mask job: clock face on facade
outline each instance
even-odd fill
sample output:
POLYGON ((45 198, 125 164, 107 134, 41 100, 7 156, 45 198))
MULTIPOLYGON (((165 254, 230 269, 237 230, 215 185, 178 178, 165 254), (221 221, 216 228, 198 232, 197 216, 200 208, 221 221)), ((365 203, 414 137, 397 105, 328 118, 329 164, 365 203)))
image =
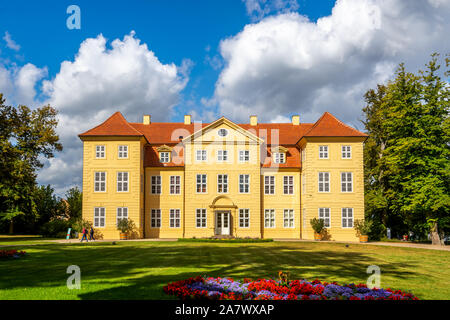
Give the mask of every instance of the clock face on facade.
POLYGON ((218 130, 218 135, 222 137, 224 137, 228 134, 228 130, 227 130, 223 128, 222 128, 218 130))

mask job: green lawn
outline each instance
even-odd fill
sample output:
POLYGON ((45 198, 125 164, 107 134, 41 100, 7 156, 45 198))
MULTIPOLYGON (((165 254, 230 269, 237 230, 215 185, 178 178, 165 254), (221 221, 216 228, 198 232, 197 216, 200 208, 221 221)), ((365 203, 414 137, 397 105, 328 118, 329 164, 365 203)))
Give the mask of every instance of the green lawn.
POLYGON ((112 243, 51 244, 21 245, 16 248, 28 251, 28 256, 15 260, 0 260, 0 299, 171 299, 162 292, 162 287, 168 282, 187 278, 196 275, 243 277, 276 277, 278 270, 290 271, 292 278, 320 279, 327 281, 336 281, 340 283, 365 282, 367 278, 366 269, 368 265, 378 265, 381 269, 381 287, 409 290, 422 299, 450 299, 450 252, 444 251, 352 244, 347 248, 344 244, 305 242, 231 243, 147 242, 122 242, 112 243), (69 290, 66 286, 67 277, 66 270, 69 265, 78 265, 81 269, 81 290, 69 290))

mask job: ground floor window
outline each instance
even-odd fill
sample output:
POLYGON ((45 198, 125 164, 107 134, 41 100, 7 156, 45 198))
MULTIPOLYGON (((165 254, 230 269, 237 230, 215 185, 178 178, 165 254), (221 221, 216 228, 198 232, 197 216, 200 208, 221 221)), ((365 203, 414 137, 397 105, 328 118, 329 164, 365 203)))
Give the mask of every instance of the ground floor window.
POLYGON ((180 209, 170 209, 170 215, 169 220, 171 229, 172 228, 179 228, 180 226, 180 209))
POLYGON ((294 210, 292 209, 284 209, 284 228, 294 228, 294 210))
POLYGON ((325 220, 324 221, 324 227, 329 228, 330 226, 330 208, 319 208, 319 219, 325 220))
POLYGON ((206 228, 207 224, 207 218, 206 209, 196 209, 196 227, 199 228, 206 228))
POLYGON ((242 228, 248 228, 249 226, 249 209, 239 209, 239 227, 242 228))
POLYGON ((94 227, 105 227, 105 208, 103 207, 95 207, 94 210, 94 227))
POLYGON ((342 227, 345 228, 353 228, 353 208, 342 208, 342 227))
POLYGON ((126 207, 118 207, 117 210, 116 219, 116 223, 118 223, 120 219, 128 219, 128 208, 126 207))
POLYGON ((275 228, 275 210, 273 209, 265 209, 265 214, 264 219, 265 223, 264 224, 265 228, 275 228))
POLYGON ((151 227, 154 228, 160 228, 161 226, 161 210, 159 209, 151 209, 151 227))

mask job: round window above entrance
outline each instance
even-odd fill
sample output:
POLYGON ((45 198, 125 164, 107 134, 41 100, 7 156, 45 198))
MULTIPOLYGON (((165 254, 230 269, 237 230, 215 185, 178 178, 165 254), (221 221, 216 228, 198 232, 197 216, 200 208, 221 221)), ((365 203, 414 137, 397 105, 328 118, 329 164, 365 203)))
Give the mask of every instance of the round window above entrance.
POLYGON ((218 130, 218 135, 222 137, 223 137, 227 136, 228 132, 228 130, 223 128, 222 128, 218 130))

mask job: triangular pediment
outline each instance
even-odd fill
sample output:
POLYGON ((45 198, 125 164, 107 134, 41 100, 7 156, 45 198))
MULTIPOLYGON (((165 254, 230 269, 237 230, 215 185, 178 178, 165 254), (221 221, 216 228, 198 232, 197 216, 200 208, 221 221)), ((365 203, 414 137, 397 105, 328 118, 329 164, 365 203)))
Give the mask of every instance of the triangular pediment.
POLYGON ((185 143, 206 142, 226 142, 245 141, 258 144, 263 143, 263 140, 249 131, 244 129, 230 120, 222 116, 221 118, 202 128, 182 140, 184 144, 185 143))

